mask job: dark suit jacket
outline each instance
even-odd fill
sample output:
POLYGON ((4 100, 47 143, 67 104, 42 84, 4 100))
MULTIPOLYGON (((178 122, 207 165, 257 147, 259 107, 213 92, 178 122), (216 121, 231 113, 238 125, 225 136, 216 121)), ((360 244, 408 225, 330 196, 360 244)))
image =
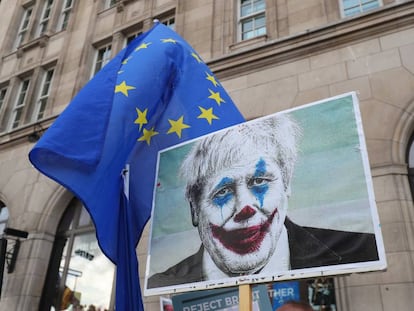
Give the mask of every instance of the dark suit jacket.
MULTIPOLYGON (((360 233, 342 231, 307 227, 302 227, 293 223, 290 219, 286 218, 285 223, 288 235, 290 254, 290 264, 292 270, 297 269, 369 261, 374 261, 379 259, 374 234, 360 233)), ((186 258, 182 261, 163 272, 151 276, 148 281, 148 288, 160 287, 174 285, 204 281, 204 277, 202 273, 202 257, 204 249, 202 245, 198 252, 186 258)))

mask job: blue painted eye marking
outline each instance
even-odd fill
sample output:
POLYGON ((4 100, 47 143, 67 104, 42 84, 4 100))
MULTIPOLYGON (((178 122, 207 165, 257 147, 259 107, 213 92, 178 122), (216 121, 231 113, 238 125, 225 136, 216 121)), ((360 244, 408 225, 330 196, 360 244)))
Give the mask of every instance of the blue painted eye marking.
POLYGON ((252 192, 258 200, 260 203, 260 208, 264 207, 263 206, 264 197, 269 188, 268 182, 268 178, 264 177, 266 176, 266 162, 262 159, 260 159, 257 163, 255 172, 252 178, 248 180, 248 185, 252 192))
POLYGON ((234 181, 233 179, 228 177, 224 177, 214 189, 213 199, 213 203, 221 208, 234 197, 234 181))

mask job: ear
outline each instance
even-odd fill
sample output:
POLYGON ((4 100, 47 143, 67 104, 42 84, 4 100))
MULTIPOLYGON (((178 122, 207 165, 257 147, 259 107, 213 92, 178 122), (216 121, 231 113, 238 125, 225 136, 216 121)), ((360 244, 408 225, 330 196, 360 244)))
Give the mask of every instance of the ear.
POLYGON ((190 206, 192 221, 193 226, 196 227, 197 227, 199 222, 199 218, 198 211, 194 203, 190 201, 190 206))

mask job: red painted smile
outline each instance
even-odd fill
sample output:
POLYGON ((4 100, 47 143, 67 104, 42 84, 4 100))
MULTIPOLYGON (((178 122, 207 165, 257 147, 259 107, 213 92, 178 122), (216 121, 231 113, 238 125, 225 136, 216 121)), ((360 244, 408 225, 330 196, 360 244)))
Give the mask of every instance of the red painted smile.
POLYGON ((269 217, 266 222, 260 225, 252 226, 247 228, 232 230, 228 231, 221 227, 215 225, 211 225, 213 237, 217 239, 228 249, 240 255, 245 255, 254 252, 258 250, 272 222, 277 211, 277 208, 269 217))

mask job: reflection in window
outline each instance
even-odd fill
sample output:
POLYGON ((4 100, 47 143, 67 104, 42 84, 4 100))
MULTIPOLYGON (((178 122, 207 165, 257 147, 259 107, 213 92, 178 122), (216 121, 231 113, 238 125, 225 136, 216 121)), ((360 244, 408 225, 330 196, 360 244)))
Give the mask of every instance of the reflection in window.
POLYGON ((44 310, 86 310, 93 305, 96 309, 107 310, 114 310, 114 300, 112 302, 115 267, 104 255, 101 251, 97 242, 95 230, 88 213, 78 200, 73 200, 63 216, 59 226, 55 241, 52 255, 50 260, 46 283, 43 293, 40 308, 44 310))
POLYGON ((381 6, 380 0, 341 0, 342 10, 344 17, 356 15, 379 7, 380 6, 381 6))
POLYGON ((265 0, 241 0, 240 5, 239 17, 240 19, 240 32, 241 40, 245 40, 253 38, 262 35, 266 34, 266 29, 265 6, 265 0))
POLYGON ((109 309, 114 273, 114 269, 113 265, 104 255, 100 250, 94 233, 75 236, 71 248, 69 259, 68 261, 64 256, 69 254, 69 247, 65 248, 66 252, 62 257, 59 274, 65 279, 64 288, 64 293, 68 294, 62 296, 61 310, 66 310, 70 307, 82 306, 86 307, 92 305, 101 308, 109 309))

